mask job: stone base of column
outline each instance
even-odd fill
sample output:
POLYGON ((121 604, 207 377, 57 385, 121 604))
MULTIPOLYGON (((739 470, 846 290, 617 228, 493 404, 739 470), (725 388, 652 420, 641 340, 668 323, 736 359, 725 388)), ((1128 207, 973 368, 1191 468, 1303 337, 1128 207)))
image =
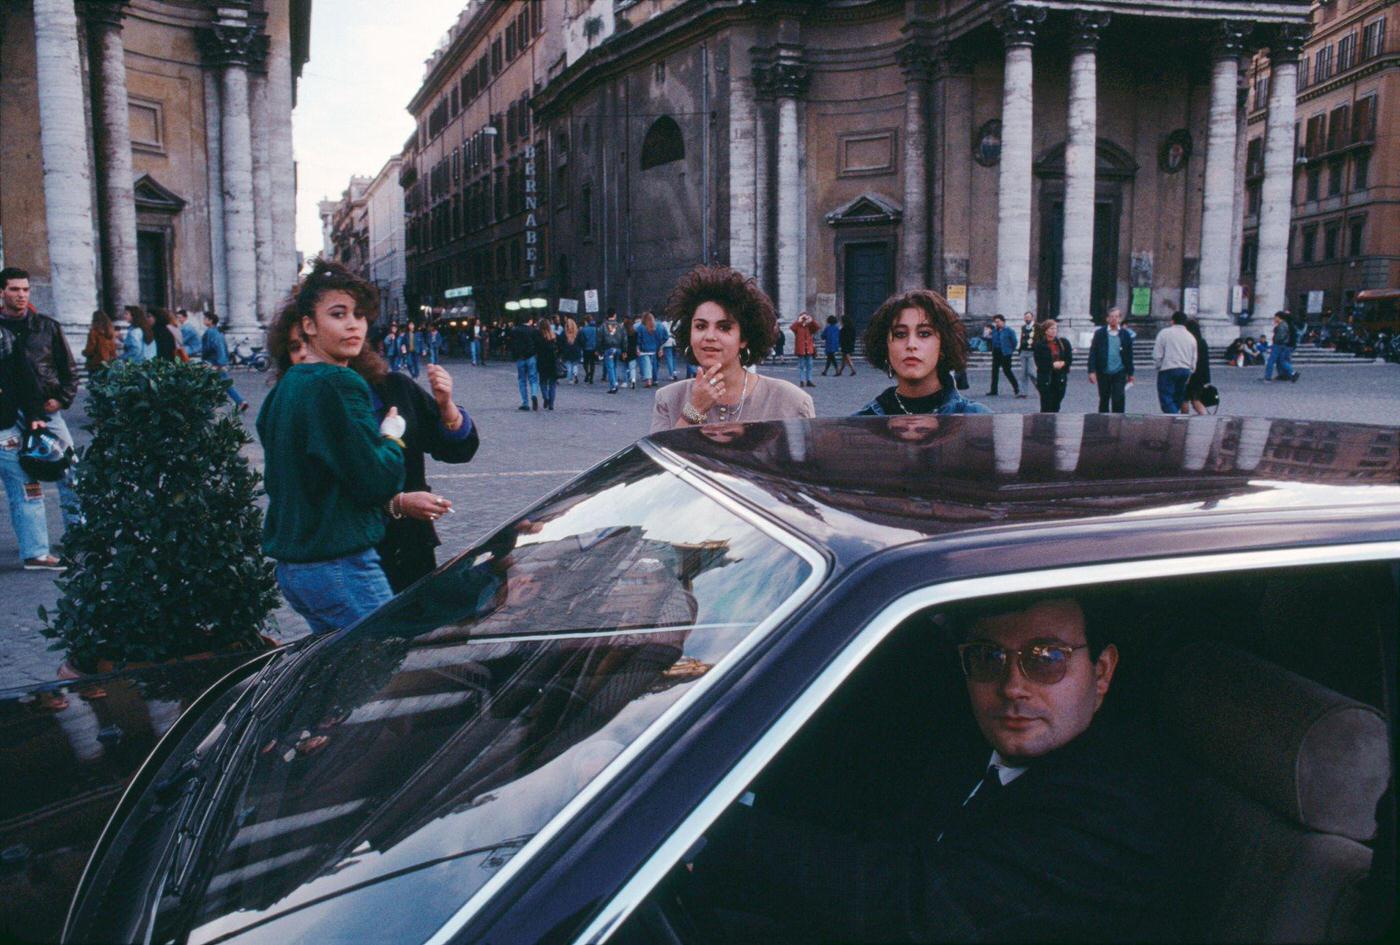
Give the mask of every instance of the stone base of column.
POLYGON ((1210 347, 1212 360, 1218 360, 1223 356, 1224 348, 1236 339, 1250 333, 1247 326, 1241 327, 1231 322, 1227 323, 1213 321, 1208 323, 1202 321, 1201 328, 1202 334, 1210 347))

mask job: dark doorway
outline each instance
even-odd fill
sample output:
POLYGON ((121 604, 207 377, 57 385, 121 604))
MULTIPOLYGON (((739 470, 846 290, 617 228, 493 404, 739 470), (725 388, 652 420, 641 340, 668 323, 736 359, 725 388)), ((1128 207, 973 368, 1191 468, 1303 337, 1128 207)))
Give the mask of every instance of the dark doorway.
POLYGON ((862 330, 872 314, 892 292, 892 262, 889 242, 847 244, 845 248, 844 283, 844 313, 852 319, 858 331, 862 330))
MULTIPOLYGON (((1099 196, 1095 204, 1094 240, 1091 282, 1091 315, 1095 323, 1102 323, 1109 308, 1116 304, 1116 289, 1119 201, 1116 197, 1099 196)), ((1060 317, 1060 284, 1062 275, 1064 212, 1062 196, 1042 200, 1042 211, 1037 299, 1038 319, 1060 317)))
POLYGON ((167 250, 165 233, 150 231, 138 231, 138 271, 140 302, 144 308, 167 308, 167 250))

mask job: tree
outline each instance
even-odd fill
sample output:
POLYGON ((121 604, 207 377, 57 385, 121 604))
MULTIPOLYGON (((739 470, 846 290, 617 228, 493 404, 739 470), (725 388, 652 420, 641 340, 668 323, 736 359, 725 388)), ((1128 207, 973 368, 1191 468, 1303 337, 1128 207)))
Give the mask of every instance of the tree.
POLYGON ((41 607, 45 635, 56 641, 50 649, 65 649, 72 666, 92 672, 102 658, 119 665, 134 661, 159 661, 204 652, 264 648, 262 632, 277 601, 272 566, 261 553, 260 479, 239 451, 252 440, 239 421, 226 412, 228 377, 201 364, 157 359, 141 363, 116 362, 92 377, 87 409, 95 437, 80 455, 76 487, 83 519, 66 531, 63 550, 72 563, 57 582, 62 595, 52 617, 41 607))

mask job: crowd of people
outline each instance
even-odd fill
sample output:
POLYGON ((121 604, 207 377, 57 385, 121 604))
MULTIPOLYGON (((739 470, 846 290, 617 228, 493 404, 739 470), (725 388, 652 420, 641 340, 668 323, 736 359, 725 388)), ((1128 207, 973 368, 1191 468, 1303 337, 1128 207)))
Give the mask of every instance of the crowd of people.
MULTIPOLYGON (((472 364, 483 365, 493 352, 515 363, 520 411, 555 410, 559 386, 605 382, 609 391, 655 388, 650 432, 687 427, 815 417, 813 365, 821 344, 827 360, 822 374, 855 375, 856 328, 849 318, 820 321, 803 311, 789 324, 798 371, 795 384, 761 372, 786 335, 768 296, 746 275, 725 266, 698 266, 677 282, 661 315, 648 310, 637 317, 523 313, 507 326, 471 319, 448 339, 439 324, 390 324, 375 336, 378 290, 335 262, 316 260, 271 322, 266 339, 276 381, 257 418, 269 500, 263 551, 274 561, 282 594, 317 633, 339 628, 367 613, 435 568, 436 520, 454 510, 426 481, 425 456, 449 463, 467 463, 479 449, 480 435, 466 410, 454 401, 452 375, 439 363, 453 340, 472 364), (415 380, 426 370, 426 389, 415 380)), ((75 363, 58 325, 29 306, 27 273, 6 268, 0 338, 4 482, 25 568, 61 569, 48 544, 41 486, 26 479, 15 458, 28 428, 47 428, 72 443, 63 415, 78 391, 75 363)), ((875 311, 863 333, 864 358, 893 382, 857 412, 867 417, 989 413, 988 407, 965 396, 970 343, 962 317, 936 291, 918 289, 893 295, 875 311)), ((230 356, 216 313, 204 313, 201 333, 185 312, 127 306, 122 325, 96 311, 82 354, 91 373, 116 360, 201 359, 213 370, 228 371, 230 356)), ((1034 386, 1042 413, 1061 410, 1076 352, 1055 321, 1025 312, 1018 332, 998 313, 977 340, 993 357, 989 399, 1005 379, 1020 399, 1034 386)), ((1164 413, 1202 413, 1219 400, 1211 384, 1209 348, 1195 320, 1176 312, 1152 344, 1159 406, 1164 413)), ((1124 413, 1141 353, 1116 307, 1093 333, 1087 352, 1087 380, 1097 388, 1099 412, 1124 413)), ((1297 336, 1285 312, 1277 314, 1272 340, 1241 339, 1226 353, 1233 364, 1267 355, 1266 373, 1297 381, 1289 356, 1297 336)), ((77 514, 70 481, 58 484, 66 514, 77 514)), ((235 410, 249 409, 236 387, 229 388, 235 410)))

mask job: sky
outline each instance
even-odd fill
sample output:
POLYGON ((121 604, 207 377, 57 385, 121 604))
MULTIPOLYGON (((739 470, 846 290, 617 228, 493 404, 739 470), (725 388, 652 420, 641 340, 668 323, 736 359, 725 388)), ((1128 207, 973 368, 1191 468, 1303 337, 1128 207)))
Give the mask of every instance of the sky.
POLYGON ((298 171, 296 247, 309 257, 321 250, 321 232, 317 204, 322 198, 339 198, 353 175, 374 176, 402 146, 415 126, 406 106, 422 82, 424 63, 463 8, 467 0, 313 0, 309 58, 297 86, 297 103, 293 113, 294 150, 298 171))

